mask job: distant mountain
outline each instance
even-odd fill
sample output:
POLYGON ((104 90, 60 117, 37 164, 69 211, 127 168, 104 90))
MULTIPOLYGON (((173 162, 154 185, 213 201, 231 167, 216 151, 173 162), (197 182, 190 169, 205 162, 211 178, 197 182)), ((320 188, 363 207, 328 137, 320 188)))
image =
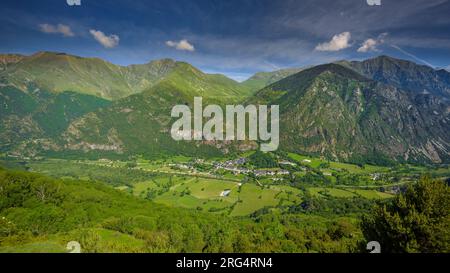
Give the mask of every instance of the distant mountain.
MULTIPOLYGON (((47 139, 44 141, 52 143, 44 146, 39 143, 32 150, 40 149, 44 152, 74 153, 82 156, 111 154, 124 155, 143 154, 147 156, 161 156, 175 154, 219 155, 223 152, 220 148, 231 149, 219 143, 195 142, 177 142, 171 138, 169 130, 174 119, 169 116, 173 106, 179 104, 188 104, 192 106, 194 96, 202 96, 205 103, 214 103, 221 104, 238 102, 248 97, 238 83, 220 75, 206 74, 186 63, 177 62, 168 74, 156 84, 144 91, 113 102, 110 106, 101 108, 72 121, 60 137, 47 139)), ((22 154, 27 152, 23 149, 22 154)))
POLYGON ((30 56, 24 57, 18 62, 10 66, 0 74, 0 82, 4 85, 11 85, 23 91, 39 89, 47 90, 51 92, 59 92, 70 91, 97 96, 108 99, 113 99, 123 97, 137 92, 128 85, 124 77, 124 72, 120 67, 96 58, 83 58, 62 53, 44 52, 40 52, 30 56))
MULTIPOLYGON (((191 66, 187 64, 168 59, 154 61, 141 65, 119 66, 97 58, 84 58, 63 53, 45 52, 40 52, 30 56, 8 55, 0 55, 0 85, 5 86, 9 85, 23 91, 33 91, 37 89, 41 89, 56 93, 68 91, 91 95, 110 100, 120 99, 143 91, 156 84, 171 73, 179 73, 180 66, 191 66)), ((220 75, 213 75, 203 74, 203 76, 216 83, 222 91, 226 89, 233 94, 240 96, 245 96, 249 89, 232 80, 220 75)), ((191 67, 192 71, 196 69, 191 67)))
POLYGON ((424 65, 419 65, 415 63, 386 56, 381 56, 375 58, 366 60, 361 62, 354 61, 350 62, 346 61, 337 62, 340 64, 353 69, 371 79, 384 83, 395 86, 404 90, 416 93, 428 93, 450 99, 450 73, 444 69, 437 70, 424 65))
POLYGON ((291 75, 299 72, 303 70, 303 68, 290 68, 288 69, 283 69, 271 72, 259 72, 254 75, 242 83, 242 85, 256 91, 261 89, 273 83, 278 81, 291 75))
POLYGON ((280 104, 280 137, 281 149, 325 156, 329 158, 348 161, 382 163, 390 160, 424 162, 448 162, 450 158, 450 118, 448 103, 434 96, 421 94, 412 94, 396 87, 371 80, 353 70, 337 64, 329 64, 315 67, 290 76, 259 91, 249 102, 263 104, 280 104))
MULTIPOLYGON (((82 58, 64 54, 42 52, 32 56, 15 59, 6 57, 8 68, 0 74, 3 83, 0 87, 0 102, 2 106, 2 125, 0 135, 0 149, 12 151, 17 154, 35 154, 40 150, 60 151, 65 149, 74 150, 79 147, 102 151, 109 150, 119 151, 106 145, 98 145, 96 141, 77 145, 72 141, 96 134, 96 140, 113 142, 111 136, 93 128, 109 127, 108 132, 119 132, 126 143, 126 151, 137 151, 132 147, 156 149, 148 141, 158 139, 162 143, 167 139, 167 133, 162 138, 160 130, 167 130, 171 109, 175 104, 192 102, 194 96, 202 96, 207 102, 222 104, 241 101, 252 94, 252 90, 242 86, 237 82, 219 74, 206 74, 187 63, 166 59, 154 61, 147 64, 122 67, 97 59, 82 58), (70 135, 74 128, 83 127, 88 134, 70 135), (117 101, 110 108, 102 109, 111 103, 101 97, 117 101), (143 135, 143 139, 136 140, 137 135, 143 135), (164 121, 164 128, 158 123, 164 121), (133 120, 128 120, 130 116, 134 116, 133 120), (60 134, 67 130, 62 138, 60 134), (81 120, 76 119, 86 114, 81 120), (95 123, 91 118, 96 116, 95 123), (123 118, 128 119, 123 123, 123 118)), ((167 150, 183 151, 173 140, 170 145, 166 146, 167 150)), ((187 145, 194 151, 191 144, 187 145)))
POLYGON ((0 73, 0 151, 22 156, 42 154, 74 157, 132 156, 138 154, 155 157, 179 154, 214 156, 239 150, 256 149, 255 142, 173 141, 169 131, 174 119, 170 117, 171 108, 177 104, 192 105, 194 96, 202 96, 205 104, 232 104, 241 103, 280 104, 281 149, 291 151, 324 156, 333 159, 356 162, 386 163, 392 161, 431 162, 450 162, 450 107, 447 93, 450 85, 447 81, 447 72, 384 56, 362 62, 342 62, 303 69, 283 70, 270 73, 258 73, 247 81, 240 84, 220 74, 206 74, 187 63, 164 59, 145 64, 120 67, 98 59, 83 58, 62 54, 44 52, 29 56, 2 56, 3 69, 0 73))

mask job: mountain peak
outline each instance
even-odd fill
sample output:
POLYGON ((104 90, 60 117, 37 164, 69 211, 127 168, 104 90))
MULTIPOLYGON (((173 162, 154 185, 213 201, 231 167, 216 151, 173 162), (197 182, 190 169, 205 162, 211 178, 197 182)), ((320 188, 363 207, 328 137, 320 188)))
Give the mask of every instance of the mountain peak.
POLYGON ((339 64, 333 63, 328 63, 330 64, 325 64, 316 66, 302 71, 295 74, 289 77, 304 76, 305 76, 309 78, 314 78, 319 76, 325 73, 331 73, 343 77, 360 81, 366 81, 370 80, 366 78, 360 74, 349 68, 345 66, 339 64))
POLYGON ((35 57, 52 56, 74 56, 63 52, 44 51, 39 51, 29 56, 31 57, 35 57))
POLYGON ((153 65, 157 64, 158 65, 172 65, 176 63, 177 62, 173 59, 169 58, 164 58, 162 59, 152 60, 146 63, 148 65, 153 65))
POLYGON ((386 55, 382 55, 377 57, 363 61, 342 62, 343 65, 361 74, 370 79, 394 86, 415 94, 428 93, 443 97, 449 97, 450 93, 450 75, 444 71, 435 70, 434 68, 425 65, 417 64, 411 61, 398 59, 386 55))
POLYGON ((412 61, 408 60, 395 58, 391 56, 385 55, 381 55, 364 61, 365 62, 377 62, 385 64, 394 64, 399 65, 404 67, 408 67, 419 66, 427 69, 434 70, 434 68, 424 64, 418 64, 412 61))

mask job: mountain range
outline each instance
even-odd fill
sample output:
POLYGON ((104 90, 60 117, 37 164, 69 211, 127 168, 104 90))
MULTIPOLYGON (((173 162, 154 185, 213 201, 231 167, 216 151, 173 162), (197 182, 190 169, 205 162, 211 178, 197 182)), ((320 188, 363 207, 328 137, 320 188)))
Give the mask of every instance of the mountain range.
POLYGON ((441 163, 450 161, 450 73, 406 61, 383 56, 359 62, 345 61, 306 68, 297 68, 256 74, 241 84, 219 74, 207 74, 187 63, 164 59, 138 65, 120 66, 95 58, 83 58, 62 53, 40 52, 30 56, 14 55, 0 55, 0 151, 17 156, 34 156, 41 155, 87 157, 127 157, 138 154, 155 157, 178 154, 209 156, 257 148, 258 143, 248 141, 235 143, 207 141, 177 142, 171 139, 169 131, 172 120, 170 110, 176 104, 192 105, 194 96, 202 96, 205 103, 227 104, 248 103, 280 105, 280 146, 282 150, 322 156, 334 160, 377 163, 402 162, 441 163))
POLYGON ((355 61, 350 62, 346 61, 338 62, 338 64, 348 67, 371 79, 400 88, 406 91, 417 93, 431 94, 447 98, 450 97, 450 73, 444 69, 440 69, 436 70, 428 66, 422 65, 418 65, 409 61, 396 59, 386 56, 380 56, 380 57, 359 62, 355 61))
POLYGON ((337 64, 327 64, 314 67, 281 80, 257 92, 249 102, 261 104, 280 104, 280 141, 282 149, 309 154, 324 155, 329 158, 354 162, 368 162, 383 164, 391 160, 400 161, 426 161, 441 162, 447 160, 449 153, 449 106, 447 101, 438 97, 421 93, 413 94, 400 88, 367 78, 353 70, 337 64))

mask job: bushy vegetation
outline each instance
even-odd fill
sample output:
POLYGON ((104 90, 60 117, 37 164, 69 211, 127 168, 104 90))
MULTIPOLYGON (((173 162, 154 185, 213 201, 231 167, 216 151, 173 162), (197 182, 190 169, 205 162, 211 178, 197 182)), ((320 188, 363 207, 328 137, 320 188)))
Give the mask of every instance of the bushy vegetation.
POLYGON ((131 169, 126 166, 117 167, 94 165, 81 162, 79 163, 73 163, 60 160, 55 160, 51 161, 40 161, 31 163, 26 166, 37 172, 47 172, 51 174, 51 176, 58 177, 68 177, 77 179, 99 181, 105 182, 115 186, 126 185, 130 186, 133 183, 148 180, 153 178, 155 174, 137 169, 131 169))
MULTIPOLYGON (((33 251, 37 244, 55 244, 62 248, 68 241, 75 240, 80 242, 84 251, 91 252, 348 252, 357 247, 356 234, 350 235, 344 231, 336 231, 335 221, 319 217, 310 217, 303 215, 278 214, 262 215, 256 218, 230 218, 202 212, 177 208, 171 208, 156 204, 113 189, 98 182, 54 179, 31 173, 0 170, 0 216, 2 223, 0 234, 0 251, 7 251, 14 247, 13 251, 33 251)), ((355 225, 351 224, 352 228, 356 229, 355 225)))
POLYGON ((383 252, 397 253, 412 252, 450 252, 450 189, 446 183, 436 180, 432 180, 428 177, 424 177, 416 184, 410 187, 403 193, 397 196, 392 202, 376 206, 371 215, 366 217, 362 223, 362 228, 364 235, 367 240, 375 240, 380 242, 383 252))
POLYGON ((254 167, 259 168, 271 168, 278 167, 278 163, 277 162, 270 153, 265 153, 258 150, 249 157, 250 162, 254 167))

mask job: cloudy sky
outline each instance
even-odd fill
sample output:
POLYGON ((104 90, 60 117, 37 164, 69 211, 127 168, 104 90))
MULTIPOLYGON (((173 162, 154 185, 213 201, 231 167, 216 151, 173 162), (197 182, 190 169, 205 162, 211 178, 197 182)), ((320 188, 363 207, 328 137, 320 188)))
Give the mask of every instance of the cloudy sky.
POLYGON ((312 65, 343 59, 360 60, 383 54, 411 60, 434 67, 450 67, 450 0, 381 0, 381 5, 368 5, 366 0, 164 0, 136 0, 132 1, 108 0, 80 0, 80 6, 66 4, 78 0, 2 0, 0 6, 0 52, 29 54, 44 50, 62 52, 83 56, 103 58, 116 64, 124 65, 147 62, 154 59, 169 58, 186 61, 207 72, 223 73, 239 81, 258 71, 270 71, 282 68, 312 65))

